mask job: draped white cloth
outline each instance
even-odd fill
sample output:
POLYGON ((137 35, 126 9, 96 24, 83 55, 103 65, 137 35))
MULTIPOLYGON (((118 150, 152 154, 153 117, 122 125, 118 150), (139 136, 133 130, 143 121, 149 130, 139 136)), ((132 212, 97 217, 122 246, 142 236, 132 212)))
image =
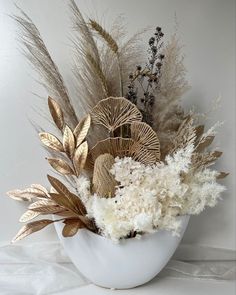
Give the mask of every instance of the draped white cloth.
MULTIPOLYGON (((36 295, 49 294, 53 294, 59 292, 71 290, 85 285, 90 284, 79 272, 70 261, 59 242, 45 242, 41 243, 36 243, 25 245, 4 245, 0 247, 0 295, 27 295, 32 294, 36 295)), ((205 247, 206 253, 212 253, 213 257, 217 257, 217 251, 222 254, 224 252, 225 260, 215 261, 212 260, 192 261, 171 260, 159 275, 161 277, 186 278, 212 280, 235 280, 236 268, 235 260, 231 259, 236 256, 234 251, 219 249, 212 249, 205 247)), ((191 246, 183 246, 178 250, 179 254, 187 249, 191 246)))

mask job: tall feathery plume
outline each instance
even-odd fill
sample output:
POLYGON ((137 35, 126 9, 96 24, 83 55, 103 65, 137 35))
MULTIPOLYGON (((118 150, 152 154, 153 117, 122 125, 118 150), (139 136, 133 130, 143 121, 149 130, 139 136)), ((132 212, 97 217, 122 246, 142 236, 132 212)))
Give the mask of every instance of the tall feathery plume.
POLYGON ((70 0, 70 6, 72 13, 73 17, 72 22, 73 20, 74 33, 73 40, 75 52, 75 64, 74 73, 77 85, 76 89, 80 98, 80 104, 81 112, 84 114, 90 111, 90 109, 98 103, 98 101, 109 96, 109 91, 107 86, 106 81, 101 64, 100 56, 96 42, 90 29, 83 17, 81 13, 74 0, 70 0))
POLYGON ((154 129, 157 133, 162 143, 162 155, 166 154, 166 150, 177 132, 180 125, 185 119, 184 111, 180 106, 179 102, 183 94, 190 88, 186 79, 186 69, 183 62, 184 58, 181 53, 181 46, 175 34, 163 50, 163 55, 165 56, 161 70, 161 74, 158 87, 155 96, 155 101, 153 109, 154 129))
POLYGON ((46 88, 50 95, 56 99, 62 106, 66 116, 67 120, 72 127, 75 127, 78 122, 77 116, 74 109, 62 76, 60 73, 58 68, 51 57, 41 36, 39 31, 33 22, 28 16, 28 15, 19 8, 22 16, 13 16, 13 18, 18 24, 21 30, 20 40, 24 47, 23 51, 25 55, 30 62, 34 67, 41 77, 43 86, 46 88))

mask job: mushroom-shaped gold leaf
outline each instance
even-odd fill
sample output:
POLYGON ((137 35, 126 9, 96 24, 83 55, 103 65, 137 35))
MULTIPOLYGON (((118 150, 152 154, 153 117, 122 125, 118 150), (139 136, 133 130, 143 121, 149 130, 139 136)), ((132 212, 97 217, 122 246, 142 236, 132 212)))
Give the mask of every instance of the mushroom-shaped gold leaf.
POLYGON ((159 140, 155 131, 147 124, 143 122, 133 122, 131 125, 131 137, 134 141, 135 142, 142 146, 142 147, 148 151, 153 153, 156 157, 156 161, 160 161, 160 145, 159 140))
POLYGON ((142 120, 142 114, 135 105, 128 100, 122 97, 110 97, 100 101, 93 109, 91 113, 92 121, 94 124, 98 124, 102 125, 106 128, 111 132, 112 132, 117 128, 121 126, 126 124, 130 124, 133 122, 142 120))

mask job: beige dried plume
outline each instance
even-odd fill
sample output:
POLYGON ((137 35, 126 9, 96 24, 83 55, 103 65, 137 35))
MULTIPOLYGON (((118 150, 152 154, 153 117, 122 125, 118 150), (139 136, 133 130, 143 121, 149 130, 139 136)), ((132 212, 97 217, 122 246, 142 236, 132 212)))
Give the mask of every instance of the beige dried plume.
POLYGON ((176 35, 174 35, 167 44, 163 51, 164 56, 165 56, 161 70, 161 74, 158 86, 155 93, 155 101, 153 109, 153 121, 154 123, 153 128, 158 134, 161 144, 161 153, 163 157, 166 155, 166 151, 169 147, 179 128, 179 127, 185 118, 184 112, 180 105, 180 100, 185 92, 190 88, 186 79, 186 69, 184 65, 184 57, 181 53, 182 47, 176 35))
POLYGON ((67 121, 70 125, 74 127, 78 122, 77 116, 75 111, 67 88, 60 73, 58 68, 54 62, 41 36, 39 31, 33 22, 26 13, 19 9, 22 16, 14 16, 13 18, 17 23, 21 31, 20 37, 20 41, 23 46, 24 53, 27 58, 34 68, 39 74, 42 80, 42 84, 46 89, 51 96, 57 98, 64 110, 67 121))
POLYGON ((92 184, 93 182, 93 192, 102 197, 113 197, 115 194, 115 188, 117 184, 117 183, 114 177, 111 173, 110 170, 115 162, 114 157, 110 154, 106 153, 106 154, 99 155, 95 161, 94 168, 92 184))

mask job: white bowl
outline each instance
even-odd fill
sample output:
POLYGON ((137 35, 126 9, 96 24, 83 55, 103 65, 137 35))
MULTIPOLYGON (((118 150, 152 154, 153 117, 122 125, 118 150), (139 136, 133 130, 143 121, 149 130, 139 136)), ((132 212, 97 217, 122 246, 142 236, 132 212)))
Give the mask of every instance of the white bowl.
POLYGON ((189 220, 189 216, 181 216, 181 229, 180 236, 173 236, 171 232, 161 230, 151 234, 145 234, 139 239, 135 238, 123 240, 117 244, 108 239, 84 229, 80 230, 75 236, 64 238, 61 233, 63 227, 63 223, 55 223, 57 233, 64 247, 66 252, 72 261, 81 273, 83 275, 93 283, 102 287, 120 289, 125 289, 132 288, 145 283, 149 281, 159 273, 168 262, 178 246, 186 229, 189 220))

